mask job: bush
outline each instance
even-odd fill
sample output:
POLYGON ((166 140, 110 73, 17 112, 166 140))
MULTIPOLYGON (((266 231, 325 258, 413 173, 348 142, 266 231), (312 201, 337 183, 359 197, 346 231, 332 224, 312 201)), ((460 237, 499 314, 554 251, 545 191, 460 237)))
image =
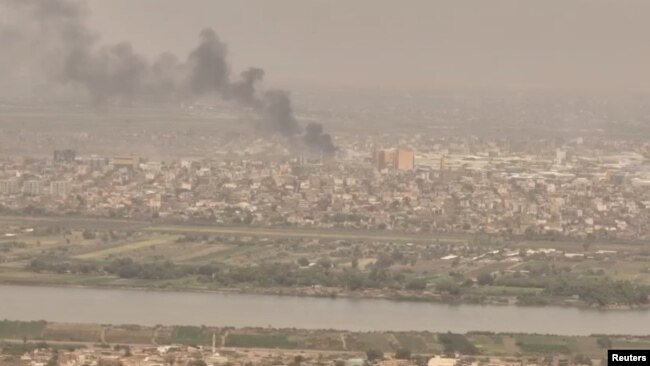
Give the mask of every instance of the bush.
POLYGON ((426 280, 422 279, 413 279, 407 283, 406 288, 410 290, 425 290, 427 286, 426 280))
POLYGON ((494 279, 492 275, 488 273, 482 273, 478 276, 477 281, 477 282, 480 286, 491 285, 494 281, 494 279))
POLYGON ((370 361, 380 360, 384 358, 384 355, 382 351, 380 350, 375 349, 371 349, 366 351, 366 355, 369 362, 370 361))
POLYGON ((444 349, 443 352, 448 355, 458 353, 466 355, 475 355, 479 353, 477 348, 462 334, 447 333, 445 334, 441 334, 438 336, 439 342, 443 344, 444 349))
POLYGON ((612 348, 612 343, 610 338, 605 336, 601 337, 600 336, 597 340, 597 345, 598 343, 599 347, 606 349, 612 348))
POLYGON ((526 353, 549 354, 557 353, 566 354, 570 354, 571 350, 565 345, 561 344, 539 344, 529 343, 517 342, 517 346, 526 353))
POLYGON ((448 293, 452 295, 459 295, 460 293, 460 287, 453 280, 449 279, 444 279, 437 283, 435 287, 438 292, 448 293))
POLYGON ((592 364, 592 362, 590 358, 585 355, 581 354, 577 354, 574 358, 574 363, 575 363, 579 365, 586 365, 591 366, 592 364))
POLYGON ((396 359, 409 360, 411 359, 411 352, 410 350, 405 348, 401 348, 396 351, 395 357, 396 359))

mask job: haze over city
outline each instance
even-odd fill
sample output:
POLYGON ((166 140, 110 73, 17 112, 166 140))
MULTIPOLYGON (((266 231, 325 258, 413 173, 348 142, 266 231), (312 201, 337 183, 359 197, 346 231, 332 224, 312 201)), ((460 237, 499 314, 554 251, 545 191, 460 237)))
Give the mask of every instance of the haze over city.
POLYGON ((638 0, 554 0, 530 2, 511 0, 314 1, 287 0, 0 0, 0 320, 0 365, 41 366, 277 365, 414 366, 606 365, 611 353, 638 360, 650 346, 650 107, 649 2, 638 0))
POLYGON ((277 1, 247 0, 238 2, 201 0, 182 2, 170 0, 108 1, 90 0, 86 6, 89 24, 108 43, 130 41, 138 52, 150 57, 169 51, 178 54, 187 54, 196 42, 196 36, 204 27, 213 27, 228 45, 233 65, 240 71, 251 65, 262 65, 268 72, 268 82, 274 85, 395 89, 419 89, 458 88, 481 89, 516 88, 553 88, 615 90, 649 90, 650 76, 646 66, 650 60, 650 53, 645 36, 650 30, 645 18, 650 6, 646 1, 577 0, 568 2, 557 0, 529 3, 512 0, 499 0, 487 3, 474 1, 412 1, 407 8, 388 1, 362 0, 344 4, 318 1, 281 0, 277 1))
POLYGON ((238 2, 198 0, 187 3, 170 0, 146 0, 136 2, 120 1, 90 1, 89 6, 93 23, 109 41, 131 40, 144 54, 153 55, 166 50, 182 53, 187 51, 200 27, 212 26, 228 41, 234 65, 260 64, 269 72, 269 78, 276 85, 299 85, 327 87, 434 90, 440 88, 496 89, 505 88, 545 88, 637 90, 649 91, 650 81, 647 65, 650 61, 650 52, 645 35, 650 32, 645 16, 650 10, 648 2, 640 0, 625 1, 595 0, 522 2, 514 0, 479 1, 435 1, 417 0, 404 7, 392 1, 361 0, 343 4, 321 1, 282 0, 278 1, 248 0, 238 2), (112 21, 120 18, 119 28, 112 21))

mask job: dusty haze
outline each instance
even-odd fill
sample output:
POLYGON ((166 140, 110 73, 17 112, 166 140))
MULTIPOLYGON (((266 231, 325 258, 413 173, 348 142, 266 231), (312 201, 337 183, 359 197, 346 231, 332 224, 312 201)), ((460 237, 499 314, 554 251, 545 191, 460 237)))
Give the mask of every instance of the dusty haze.
POLYGON ((106 42, 100 30, 92 28, 88 16, 90 10, 87 2, 80 0, 0 0, 0 12, 4 15, 0 24, 0 47, 5 49, 0 58, 0 78, 4 80, 3 96, 9 98, 16 90, 28 99, 65 99, 89 103, 101 108, 114 105, 165 105, 196 102, 206 98, 219 98, 255 112, 258 129, 293 139, 301 135, 305 147, 316 153, 331 154, 336 150, 329 135, 324 133, 322 125, 310 123, 302 134, 302 127, 294 116, 289 92, 277 89, 261 89, 257 86, 264 79, 265 71, 257 67, 249 67, 235 77, 228 58, 228 47, 211 27, 200 29, 198 36, 198 45, 184 56, 166 52, 154 57, 143 55, 132 44, 129 38, 115 43, 106 42))
POLYGON ((269 83, 281 85, 299 85, 343 87, 384 87, 429 89, 442 87, 465 88, 552 88, 614 90, 650 90, 650 45, 648 41, 650 2, 643 0, 561 0, 535 1, 505 0, 486 1, 446 0, 413 0, 406 3, 388 0, 358 0, 346 2, 318 0, 240 0, 236 1, 208 0, 179 1, 175 0, 90 0, 93 24, 111 41, 129 39, 142 51, 153 55, 166 50, 185 53, 194 43, 197 32, 204 26, 213 27, 229 44, 233 63, 238 65, 259 64, 264 65, 269 83))

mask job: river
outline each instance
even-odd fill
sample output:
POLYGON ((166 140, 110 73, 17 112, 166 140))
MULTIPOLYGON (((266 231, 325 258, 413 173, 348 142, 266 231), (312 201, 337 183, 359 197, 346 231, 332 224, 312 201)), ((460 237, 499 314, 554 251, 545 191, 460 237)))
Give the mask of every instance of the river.
POLYGON ((356 331, 408 331, 456 332, 479 331, 540 333, 568 335, 615 334, 650 335, 650 310, 600 310, 563 307, 526 307, 487 305, 455 305, 363 299, 288 297, 283 296, 149 291, 136 290, 0 285, 0 318, 15 320, 44 320, 62 322, 162 325, 205 325, 214 326, 300 328, 315 329, 327 328, 356 331))

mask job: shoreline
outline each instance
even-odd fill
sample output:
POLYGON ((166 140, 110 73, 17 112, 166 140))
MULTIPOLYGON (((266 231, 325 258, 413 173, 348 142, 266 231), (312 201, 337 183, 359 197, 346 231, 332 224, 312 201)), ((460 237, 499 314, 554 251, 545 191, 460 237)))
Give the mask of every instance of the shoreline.
POLYGON ((356 355, 363 357, 367 351, 372 349, 391 354, 405 348, 414 355, 439 355, 448 350, 467 356, 482 357, 544 357, 550 352, 560 355, 587 355, 593 359, 601 358, 612 345, 623 343, 644 350, 650 343, 650 335, 641 336, 621 335, 582 335, 566 336, 551 334, 512 332, 466 332, 454 333, 419 331, 353 331, 330 329, 313 329, 270 327, 242 327, 166 325, 145 326, 134 324, 78 322, 20 321, 0 320, 0 329, 5 335, 4 340, 0 341, 0 347, 12 344, 16 346, 31 344, 42 347, 104 349, 116 349, 121 345, 155 350, 159 347, 191 347, 195 349, 214 349, 225 352, 239 350, 246 352, 261 350, 277 353, 282 352, 292 352, 297 354, 356 355))
POLYGON ((136 286, 127 284, 96 285, 73 284, 61 282, 49 283, 45 282, 0 280, 0 286, 54 288, 70 288, 92 290, 121 290, 143 292, 211 294, 224 295, 266 296, 323 299, 365 300, 370 301, 386 301, 400 303, 425 303, 452 306, 461 306, 465 305, 476 306, 512 307, 527 308, 562 308, 610 312, 621 312, 650 311, 650 305, 640 306, 632 306, 626 305, 622 306, 614 305, 594 307, 583 303, 573 304, 552 303, 535 305, 497 302, 468 302, 461 299, 445 299, 440 296, 424 297, 419 298, 400 296, 385 296, 381 295, 371 296, 350 292, 336 293, 335 297, 330 294, 310 294, 298 291, 302 289, 291 288, 221 288, 211 289, 207 288, 177 287, 136 286))

